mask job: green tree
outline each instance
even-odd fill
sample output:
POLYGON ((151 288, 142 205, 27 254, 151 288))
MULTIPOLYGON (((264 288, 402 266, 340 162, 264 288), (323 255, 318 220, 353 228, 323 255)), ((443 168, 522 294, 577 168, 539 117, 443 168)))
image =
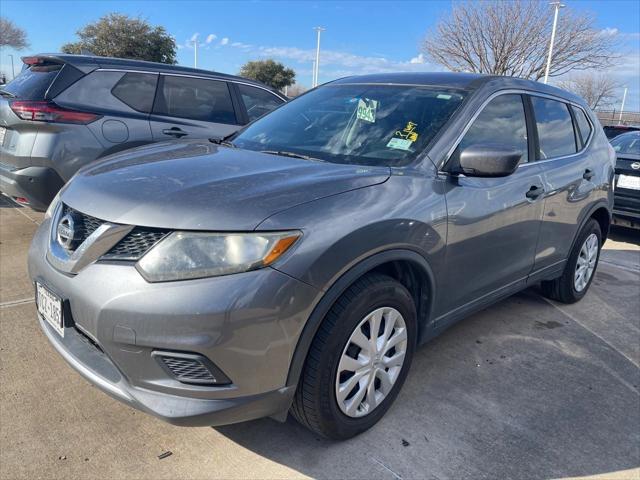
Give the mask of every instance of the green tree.
POLYGON ((272 59, 250 61, 243 65, 239 73, 240 76, 258 81, 279 90, 287 86, 293 85, 295 81, 295 71, 272 59))
POLYGON ((22 49, 28 46, 25 32, 11 21, 3 17, 0 17, 0 47, 8 47, 16 49, 22 49))
POLYGON ((170 64, 176 64, 176 44, 174 38, 170 36, 162 26, 152 26, 146 20, 116 13, 112 13, 100 18, 97 22, 88 24, 77 32, 79 41, 62 45, 62 51, 66 53, 80 54, 84 49, 95 55, 144 60, 170 64))

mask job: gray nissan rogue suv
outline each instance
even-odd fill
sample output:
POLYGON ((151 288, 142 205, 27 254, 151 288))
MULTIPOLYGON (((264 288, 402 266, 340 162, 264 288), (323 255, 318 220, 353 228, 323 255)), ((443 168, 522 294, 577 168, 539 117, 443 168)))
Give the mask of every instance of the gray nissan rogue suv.
POLYGON ((39 323, 53 346, 81 375, 113 397, 178 425, 217 425, 268 416, 284 419, 289 411, 302 423, 327 438, 348 438, 374 425, 392 405, 407 375, 415 348, 467 315, 531 285, 541 284, 544 295, 562 302, 578 302, 588 291, 611 220, 615 155, 592 112, 581 99, 548 85, 506 77, 440 73, 432 74, 382 74, 341 79, 317 88, 259 119, 229 139, 177 141, 150 145, 114 155, 80 171, 53 202, 29 249, 29 270, 35 285, 39 323))
POLYGON ((57 192, 79 168, 107 155, 140 145, 178 138, 199 138, 222 137, 238 130, 244 125, 285 102, 284 95, 260 83, 238 77, 203 70, 143 61, 81 55, 43 54, 23 58, 24 68, 16 78, 0 90, 0 191, 19 203, 44 211, 57 192))

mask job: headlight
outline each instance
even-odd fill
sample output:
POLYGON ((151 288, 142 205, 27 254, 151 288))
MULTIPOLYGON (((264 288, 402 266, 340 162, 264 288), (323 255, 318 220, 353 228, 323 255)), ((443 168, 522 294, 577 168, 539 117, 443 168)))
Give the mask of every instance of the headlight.
POLYGON ((169 235, 144 255, 136 264, 136 268, 147 281, 154 282, 200 278, 232 274, 257 269, 270 265, 289 249, 302 234, 296 231, 282 232, 248 233, 203 233, 178 231, 169 235))

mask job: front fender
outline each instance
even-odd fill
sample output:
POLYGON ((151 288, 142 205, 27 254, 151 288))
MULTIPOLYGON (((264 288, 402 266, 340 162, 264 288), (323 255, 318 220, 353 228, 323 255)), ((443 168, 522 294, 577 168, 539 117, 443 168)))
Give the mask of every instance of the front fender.
MULTIPOLYGON (((292 253, 272 266, 277 269, 319 289, 322 293, 303 329, 291 362, 287 385, 296 385, 309 349, 318 328, 332 305, 348 287, 364 274, 385 263, 402 261, 420 269, 428 280, 428 310, 433 309, 442 269, 446 242, 446 206, 439 179, 416 175, 391 176, 385 183, 343 193, 298 206, 275 215, 260 224, 258 230, 275 230, 298 229, 303 231, 303 238, 292 253)), ((422 320, 428 319, 431 314, 427 311, 422 314, 422 320)))

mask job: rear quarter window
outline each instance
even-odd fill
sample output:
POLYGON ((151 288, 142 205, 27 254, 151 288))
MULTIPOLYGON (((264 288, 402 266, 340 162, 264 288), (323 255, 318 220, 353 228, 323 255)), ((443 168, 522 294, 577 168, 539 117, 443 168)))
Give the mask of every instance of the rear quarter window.
POLYGON ((115 97, 135 110, 147 113, 151 112, 153 104, 158 76, 153 74, 139 73, 126 73, 117 83, 113 88, 111 92, 115 97))
POLYGON ((17 77, 4 87, 4 90, 11 93, 21 100, 43 100, 46 92, 55 79, 62 67, 62 64, 51 64, 49 65, 33 65, 23 70, 17 77))
POLYGON ((581 147, 585 146, 591 134, 592 130, 591 124, 590 124, 584 111, 580 108, 574 107, 572 105, 571 109, 572 108, 576 122, 577 130, 578 131, 581 143, 581 147))

